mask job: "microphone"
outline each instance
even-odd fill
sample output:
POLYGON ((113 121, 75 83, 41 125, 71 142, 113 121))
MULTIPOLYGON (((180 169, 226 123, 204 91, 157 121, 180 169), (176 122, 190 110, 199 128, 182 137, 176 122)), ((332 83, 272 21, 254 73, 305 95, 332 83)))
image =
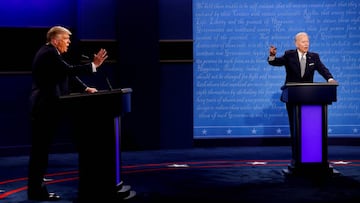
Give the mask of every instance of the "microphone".
POLYGON ((109 79, 105 73, 103 73, 104 76, 107 83, 107 85, 110 91, 114 90, 113 89, 113 88, 109 80, 109 79))
MULTIPOLYGON (((96 72, 101 72, 101 73, 105 79, 105 80, 110 91, 114 90, 113 89, 113 88, 108 77, 106 73, 102 71, 98 71, 96 72)), ((84 54, 81 54, 81 57, 85 59, 90 60, 90 57, 84 54)))

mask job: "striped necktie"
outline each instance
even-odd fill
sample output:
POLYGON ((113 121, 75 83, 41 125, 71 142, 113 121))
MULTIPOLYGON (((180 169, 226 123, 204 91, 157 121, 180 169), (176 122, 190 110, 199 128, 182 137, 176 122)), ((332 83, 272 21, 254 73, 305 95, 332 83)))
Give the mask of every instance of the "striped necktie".
POLYGON ((303 54, 300 61, 301 75, 302 78, 305 72, 306 65, 306 61, 305 54, 303 54))

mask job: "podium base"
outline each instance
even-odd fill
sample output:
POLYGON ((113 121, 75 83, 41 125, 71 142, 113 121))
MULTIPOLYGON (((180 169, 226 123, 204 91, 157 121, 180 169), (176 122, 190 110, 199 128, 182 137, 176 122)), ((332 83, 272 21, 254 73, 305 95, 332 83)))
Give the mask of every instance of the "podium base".
POLYGON ((100 191, 97 195, 96 190, 92 190, 91 192, 86 191, 87 196, 81 195, 83 196, 79 196, 72 202, 75 203, 81 203, 98 202, 115 203, 122 202, 126 200, 130 200, 136 196, 136 192, 132 190, 130 185, 124 185, 123 181, 122 181, 115 186, 111 191, 106 191, 108 192, 100 191), (92 196, 91 193, 95 193, 92 196))
POLYGON ((129 195, 121 199, 124 200, 128 200, 134 198, 136 196, 136 192, 132 190, 130 192, 129 190, 129 195))
POLYGON ((132 198, 136 196, 136 192, 132 190, 131 191, 131 186, 129 185, 124 185, 122 180, 117 186, 117 199, 124 200, 132 199, 132 198))
POLYGON ((282 171, 285 176, 289 177, 293 176, 302 177, 312 177, 317 178, 330 177, 339 176, 340 172, 328 165, 322 165, 324 164, 316 165, 318 164, 313 164, 305 165, 307 164, 296 166, 290 164, 287 169, 283 169, 282 171))
POLYGON ((109 198, 111 197, 105 197, 105 196, 102 198, 90 199, 78 198, 74 199, 72 203, 82 203, 97 202, 116 203, 117 203, 129 200, 127 201, 129 201, 136 196, 136 192, 132 190, 129 189, 132 187, 128 186, 124 186, 126 189, 117 192, 117 196, 115 197, 109 198))

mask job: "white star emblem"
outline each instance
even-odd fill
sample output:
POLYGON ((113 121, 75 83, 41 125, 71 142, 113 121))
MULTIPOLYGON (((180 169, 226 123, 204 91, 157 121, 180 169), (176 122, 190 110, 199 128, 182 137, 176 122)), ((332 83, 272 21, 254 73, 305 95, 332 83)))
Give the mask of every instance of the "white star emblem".
POLYGON ((207 130, 205 129, 203 129, 202 132, 203 135, 206 135, 207 134, 207 130))
POLYGON ((185 164, 169 164, 168 167, 181 168, 185 168, 190 166, 186 164, 185 164))
POLYGON ((333 129, 332 131, 332 128, 329 128, 328 131, 328 133, 332 133, 333 129))
POLYGON ((248 162, 248 164, 255 165, 266 165, 267 163, 268 162, 263 162, 256 161, 252 162, 248 162))
POLYGON ((344 165, 349 164, 352 162, 342 161, 335 161, 330 163, 333 163, 331 164, 340 165, 344 165))
POLYGON ((232 131, 231 129, 227 129, 226 133, 229 135, 233 132, 232 131))
POLYGON ((356 128, 354 128, 353 131, 353 133, 358 133, 358 129, 356 128))
POLYGON ((256 134, 256 129, 254 127, 251 131, 252 134, 256 134))

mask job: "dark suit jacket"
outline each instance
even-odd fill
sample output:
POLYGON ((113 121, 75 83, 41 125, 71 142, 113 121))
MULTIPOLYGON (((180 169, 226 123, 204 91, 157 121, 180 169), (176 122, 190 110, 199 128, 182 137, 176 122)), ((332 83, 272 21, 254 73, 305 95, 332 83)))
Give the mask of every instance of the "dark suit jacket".
POLYGON ((73 84, 74 82, 78 85, 82 87, 83 91, 87 86, 78 77, 78 75, 87 74, 93 73, 91 63, 84 64, 80 65, 72 65, 68 64, 58 52, 56 48, 50 44, 46 44, 41 47, 36 54, 33 61, 32 72, 32 88, 30 98, 30 109, 33 114, 40 112, 45 113, 43 112, 52 111, 55 106, 59 96, 69 94, 70 92, 69 88, 69 84, 73 84))
POLYGON ((280 57, 276 57, 274 61, 268 61, 269 64, 275 66, 285 66, 286 72, 286 76, 285 83, 294 82, 302 82, 300 83, 309 82, 313 82, 314 74, 316 70, 327 82, 329 78, 334 78, 330 72, 321 61, 319 55, 313 52, 308 52, 306 55, 306 67, 305 72, 303 77, 301 77, 300 67, 300 63, 298 54, 297 50, 287 50, 284 55, 280 57))
MULTIPOLYGON (((286 75, 285 84, 294 82, 298 83, 313 82, 315 71, 317 71, 327 82, 329 78, 334 78, 330 72, 321 61, 319 55, 313 52, 307 52, 306 57, 306 67, 305 72, 303 77, 301 77, 301 73, 300 64, 299 58, 297 50, 287 50, 283 56, 279 57, 275 57, 275 59, 271 61, 269 59, 268 62, 269 64, 275 66, 285 66, 286 71, 286 75)), ((282 95, 280 99, 283 102, 282 95)))

